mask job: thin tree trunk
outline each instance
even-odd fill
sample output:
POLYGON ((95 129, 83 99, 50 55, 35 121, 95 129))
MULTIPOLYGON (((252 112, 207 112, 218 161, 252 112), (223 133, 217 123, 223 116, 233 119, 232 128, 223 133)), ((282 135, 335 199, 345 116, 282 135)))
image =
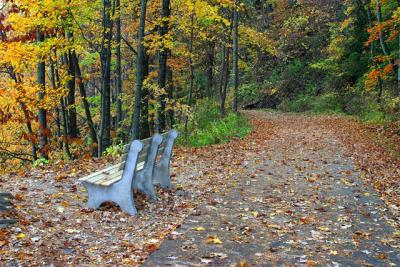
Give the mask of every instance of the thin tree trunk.
POLYGON ((31 120, 30 116, 26 106, 23 102, 18 101, 21 108, 24 114, 25 119, 30 141, 31 143, 31 150, 32 156, 35 161, 37 160, 37 149, 35 141, 35 135, 32 129, 31 120))
MULTIPOLYGON (((48 137, 47 120, 46 116, 47 116, 46 108, 42 107, 45 95, 45 64, 44 59, 40 59, 37 68, 37 81, 39 88, 38 94, 39 106, 38 114, 39 130, 39 139, 40 157, 48 159, 48 137)), ((43 33, 39 30, 37 30, 37 41, 38 45, 44 41, 44 37, 43 33)))
MULTIPOLYGON (((83 107, 84 105, 85 114, 89 130, 90 136, 92 143, 97 145, 98 143, 97 133, 95 128, 94 125, 90 110, 90 106, 87 100, 86 90, 81 71, 78 58, 75 51, 73 51, 72 54, 72 59, 77 80, 80 96, 82 97, 83 107)), ((91 152, 94 157, 98 156, 97 146, 92 146, 91 152)))
MULTIPOLYGON (((400 97, 400 33, 398 33, 398 57, 396 67, 397 65, 397 96, 400 97)), ((399 101, 397 108, 400 113, 400 103, 399 101)), ((398 0, 398 9, 400 6, 400 0, 398 0)))
MULTIPOLYGON (((383 84, 382 77, 379 75, 377 78, 376 91, 377 89, 377 102, 380 103, 381 103, 381 98, 383 90, 383 84)), ((374 40, 371 44, 370 49, 371 60, 376 68, 378 68, 377 64, 374 62, 375 52, 375 44, 374 40)), ((372 18, 372 12, 367 2, 367 15, 369 28, 371 28, 373 23, 372 18)), ((361 2, 362 4, 364 3, 362 2, 361 2)))
POLYGON ((70 150, 69 145, 68 126, 68 121, 66 107, 65 102, 63 96, 60 100, 61 110, 63 122, 63 126, 64 144, 65 152, 67 156, 68 159, 72 159, 73 158, 71 153, 70 150))
MULTIPOLYGON (((142 93, 141 114, 141 118, 140 135, 140 139, 144 139, 151 136, 150 132, 149 113, 149 103, 150 93, 147 87, 145 85, 142 89, 142 93)), ((147 77, 149 73, 149 56, 148 56, 146 51, 144 51, 143 58, 143 73, 144 77, 147 77)))
MULTIPOLYGON (((194 74, 193 55, 193 49, 194 29, 194 16, 195 12, 193 9, 191 16, 191 28, 189 44, 189 63, 190 75, 189 80, 190 78, 190 84, 188 98, 188 105, 190 109, 192 105, 193 92, 194 84, 194 74)), ((186 117, 185 124, 185 140, 187 143, 188 139, 188 117, 186 117)))
POLYGON ((207 64, 206 68, 207 84, 207 89, 206 87, 207 95, 208 97, 212 97, 213 93, 214 79, 214 61, 215 47, 215 43, 216 42, 212 41, 207 44, 207 64))
POLYGON ((111 46, 112 32, 111 9, 111 0, 103 0, 103 37, 101 53, 101 92, 102 90, 101 99, 101 121, 100 130, 99 145, 98 150, 100 156, 111 144, 111 46))
MULTIPOLYGON (((379 32, 379 41, 383 52, 385 56, 389 56, 389 51, 384 40, 383 33, 380 29, 379 32)), ((377 21, 380 25, 382 23, 382 19, 381 4, 380 0, 377 0, 376 3, 376 15, 377 21)))
POLYGON ((136 81, 134 111, 132 118, 131 137, 133 139, 138 139, 140 136, 139 126, 140 126, 141 101, 142 99, 142 90, 144 78, 144 68, 143 64, 144 58, 144 47, 143 43, 146 17, 147 0, 141 0, 141 10, 139 28, 138 36, 137 55, 138 53, 137 60, 136 81))
MULTIPOLYGON (((164 90, 166 89, 167 67, 167 61, 169 50, 163 45, 161 45, 159 53, 159 63, 158 84, 159 88, 164 90)), ((162 0, 161 14, 162 24, 159 31, 161 37, 163 40, 168 33, 170 11, 170 0, 162 0)), ((166 105, 165 100, 165 94, 162 94, 159 99, 159 106, 157 114, 157 131, 161 133, 165 130, 166 122, 165 123, 166 118, 165 109, 166 105)))
POLYGON ((222 51, 222 54, 220 78, 220 112, 221 116, 225 116, 226 112, 225 107, 225 103, 226 99, 228 82, 230 74, 229 71, 230 53, 230 49, 226 44, 226 43, 231 41, 230 37, 233 29, 233 13, 230 18, 230 27, 228 36, 228 40, 227 41, 227 36, 225 33, 224 36, 222 51))
MULTIPOLYGON (((385 42, 382 30, 379 29, 379 41, 383 52, 385 56, 390 57, 390 52, 385 42)), ((397 88, 400 88, 400 81, 399 74, 400 70, 399 69, 399 65, 395 63, 393 59, 389 59, 389 62, 393 67, 394 65, 393 72, 397 81, 397 88)), ((378 24, 382 24, 382 19, 381 4, 380 0, 376 0, 376 15, 378 24)), ((378 95, 379 103, 381 100, 382 92, 381 91, 378 95)))
MULTIPOLYGON (((74 66, 72 58, 72 54, 71 50, 67 50, 69 51, 65 54, 65 63, 67 64, 67 68, 69 79, 67 83, 68 93, 67 97, 68 113, 68 125, 69 123, 68 133, 70 137, 75 138, 79 136, 79 130, 77 124, 77 114, 75 104, 75 93, 76 79, 74 66)), ((69 42, 73 43, 73 35, 71 32, 67 32, 66 37, 69 42)))
POLYGON ((232 107, 234 112, 238 113, 238 89, 239 85, 238 68, 238 29, 239 17, 238 10, 239 0, 235 0, 234 3, 234 23, 233 50, 233 75, 234 93, 234 97, 232 107))
POLYGON ((115 38, 116 42, 116 66, 115 70, 116 80, 116 84, 115 88, 116 94, 116 106, 117 108, 116 125, 118 129, 123 118, 122 107, 122 101, 121 97, 122 91, 122 80, 121 57, 121 21, 120 4, 120 0, 115 0, 115 3, 117 15, 115 20, 116 28, 116 34, 115 38))
MULTIPOLYGON (((55 108, 56 117, 55 122, 56 120, 57 134, 57 142, 60 149, 64 148, 63 147, 63 143, 61 139, 62 136, 61 131, 61 122, 59 106, 57 105, 55 108)), ((50 79, 53 90, 56 90, 57 88, 56 80, 55 75, 54 63, 50 56, 50 79)))
MULTIPOLYGON (((174 91, 173 85, 173 81, 172 70, 169 68, 168 67, 167 74, 167 88, 168 98, 171 102, 173 99, 173 89, 174 91)), ((174 112, 173 107, 169 107, 168 111, 167 112, 167 119, 170 128, 173 128, 174 124, 174 112)))
MULTIPOLYGON (((64 146, 65 152, 68 159, 72 159, 73 158, 69 148, 68 123, 68 115, 65 102, 64 97, 61 97, 60 100, 61 111, 62 127, 63 125, 64 146)), ((60 77, 58 69, 57 60, 55 60, 54 72, 55 76, 56 87, 58 88, 61 86, 60 77)), ((57 57, 56 52, 55 55, 57 57)))

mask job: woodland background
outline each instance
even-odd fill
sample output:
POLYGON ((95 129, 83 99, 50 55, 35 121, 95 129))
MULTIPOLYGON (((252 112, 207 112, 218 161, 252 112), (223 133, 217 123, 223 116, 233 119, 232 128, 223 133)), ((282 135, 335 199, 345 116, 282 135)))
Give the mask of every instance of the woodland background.
POLYGON ((93 0, 2 0, 0 4, 0 161, 2 172, 20 166, 41 165, 53 160, 94 157, 101 155, 118 153, 123 144, 134 138, 145 138, 154 133, 176 128, 182 133, 179 142, 191 146, 199 146, 223 142, 233 136, 242 137, 251 131, 248 121, 236 112, 242 107, 276 108, 284 111, 345 113, 373 123, 380 123, 399 133, 400 79, 399 61, 400 57, 400 1, 366 0, 264 0, 163 0, 157 1, 93 0))

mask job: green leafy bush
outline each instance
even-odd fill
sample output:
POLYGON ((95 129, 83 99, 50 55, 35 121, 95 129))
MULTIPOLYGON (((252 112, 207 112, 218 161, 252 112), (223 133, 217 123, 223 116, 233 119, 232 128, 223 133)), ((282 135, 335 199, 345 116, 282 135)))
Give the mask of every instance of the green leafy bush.
POLYGON ((337 94, 332 93, 328 93, 317 97, 315 97, 315 101, 312 104, 312 111, 318 113, 343 113, 342 103, 341 103, 340 99, 337 94))
POLYGON ((239 98, 245 103, 250 103, 255 102, 262 98, 262 90, 263 86, 262 84, 252 83, 247 83, 249 84, 244 84, 239 87, 239 98))
POLYGON ((188 126, 188 133, 186 138, 184 131, 184 124, 180 124, 178 128, 181 133, 177 143, 194 147, 199 147, 214 144, 223 143, 227 142, 233 138, 242 138, 251 132, 251 126, 246 117, 242 115, 238 115, 230 111, 225 117, 221 117, 219 111, 219 104, 213 101, 207 100, 199 101, 194 112, 193 117, 188 126))
POLYGON ((278 107, 279 110, 287 112, 303 112, 312 110, 312 104, 314 100, 314 97, 306 95, 301 95, 292 100, 286 99, 284 99, 278 107))
POLYGON ((124 144, 122 143, 116 145, 108 147, 103 153, 104 156, 110 156, 115 157, 123 152, 124 144))
POLYGON ((49 161, 46 159, 41 157, 41 158, 38 159, 34 161, 32 166, 35 167, 43 166, 49 164, 49 161))
POLYGON ((333 93, 328 93, 323 95, 318 96, 304 95, 300 95, 292 100, 284 99, 278 107, 279 110, 287 112, 305 112, 310 111, 308 112, 323 113, 343 113, 342 103, 337 95, 333 93))

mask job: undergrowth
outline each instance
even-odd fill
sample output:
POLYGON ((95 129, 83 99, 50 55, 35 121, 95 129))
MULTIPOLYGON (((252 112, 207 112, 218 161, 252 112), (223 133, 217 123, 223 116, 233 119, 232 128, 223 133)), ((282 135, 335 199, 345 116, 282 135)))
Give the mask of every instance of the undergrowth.
POLYGON ((187 134, 185 134, 184 124, 179 124, 178 129, 181 134, 178 140, 178 144, 193 147, 200 147, 213 144, 225 143, 234 138, 243 138, 251 132, 251 126, 248 120, 245 116, 228 111, 226 115, 222 117, 220 114, 218 103, 210 100, 203 101, 199 101, 196 106, 193 113, 192 119, 189 121, 187 134))

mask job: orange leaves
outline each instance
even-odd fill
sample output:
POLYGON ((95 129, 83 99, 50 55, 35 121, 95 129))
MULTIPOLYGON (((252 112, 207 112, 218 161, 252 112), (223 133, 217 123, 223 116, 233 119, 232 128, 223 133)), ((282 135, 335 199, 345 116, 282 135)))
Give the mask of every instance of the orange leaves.
POLYGON ((378 77, 381 77, 381 74, 379 70, 377 69, 373 69, 368 75, 368 79, 375 80, 377 80, 378 77))
POLYGON ((389 64, 387 65, 383 68, 382 73, 383 75, 387 75, 392 72, 394 71, 394 67, 393 64, 389 64))
MULTIPOLYGON (((374 88, 378 79, 378 78, 385 79, 386 79, 393 73, 394 69, 394 64, 390 63, 388 64, 387 64, 381 68, 375 68, 370 71, 367 75, 367 79, 365 81, 365 86, 369 89, 370 89, 374 88)), ((384 62, 390 59, 389 58, 385 56, 381 56, 376 58, 375 59, 376 62, 384 62)))

